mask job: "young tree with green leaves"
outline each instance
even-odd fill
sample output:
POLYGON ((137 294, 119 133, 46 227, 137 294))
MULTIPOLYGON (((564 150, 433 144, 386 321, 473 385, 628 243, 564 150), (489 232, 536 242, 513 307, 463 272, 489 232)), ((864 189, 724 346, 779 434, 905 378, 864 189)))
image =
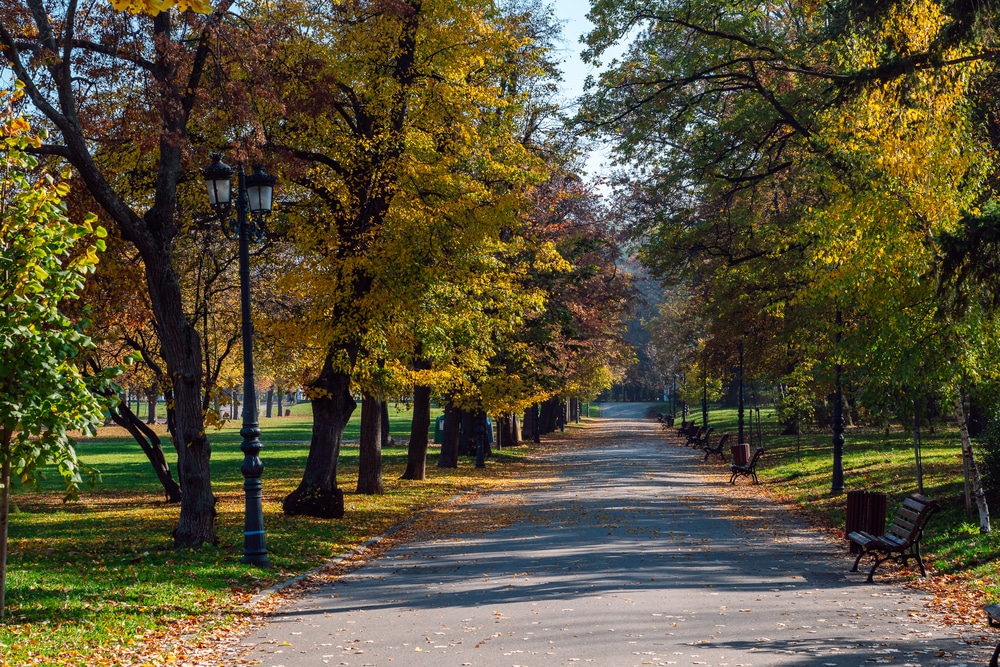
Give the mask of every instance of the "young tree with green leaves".
POLYGON ((55 464, 65 481, 67 497, 74 497, 81 479, 69 430, 90 430, 103 420, 101 402, 79 370, 82 356, 94 348, 89 338, 61 310, 67 300, 74 299, 97 262, 97 252, 103 248, 104 229, 96 226, 92 217, 76 222, 68 220, 61 202, 67 191, 66 185, 37 169, 38 163, 25 150, 41 145, 42 137, 33 133, 28 123, 12 111, 11 102, 21 96, 20 88, 15 94, 0 93, 0 620, 4 612, 8 521, 12 478, 30 484, 42 466, 55 464))

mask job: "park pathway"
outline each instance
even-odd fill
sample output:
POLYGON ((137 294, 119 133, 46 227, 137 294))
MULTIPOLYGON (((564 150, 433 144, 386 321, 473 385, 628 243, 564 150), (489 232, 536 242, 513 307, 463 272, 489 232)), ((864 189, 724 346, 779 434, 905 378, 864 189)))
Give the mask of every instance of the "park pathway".
POLYGON ((644 405, 604 405, 603 418, 546 447, 547 455, 563 464, 556 480, 517 491, 479 496, 458 503, 463 509, 488 515, 492 507, 522 507, 515 520, 486 531, 435 532, 397 546, 330 584, 309 589, 244 639, 248 658, 264 666, 497 667, 688 665, 746 666, 791 665, 826 667, 882 664, 902 666, 985 665, 988 648, 967 644, 937 620, 920 593, 885 583, 865 584, 863 573, 851 573, 846 546, 814 530, 778 506, 726 493, 728 475, 697 465, 697 454, 664 437, 657 424, 641 418, 644 405))

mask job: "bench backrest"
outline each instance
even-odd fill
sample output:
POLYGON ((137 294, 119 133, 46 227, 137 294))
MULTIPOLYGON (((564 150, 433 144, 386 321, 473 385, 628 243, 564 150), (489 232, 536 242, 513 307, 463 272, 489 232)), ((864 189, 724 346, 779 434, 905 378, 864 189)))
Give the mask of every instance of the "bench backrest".
POLYGON ((758 447, 753 453, 751 458, 745 466, 749 469, 753 469, 761 455, 765 452, 763 447, 758 447))
POLYGON ((937 502, 918 493, 913 493, 903 501, 897 510, 892 523, 885 532, 894 536, 903 541, 905 545, 909 545, 919 538, 928 519, 938 508, 937 502))
POLYGON ((732 434, 727 433, 722 434, 716 447, 717 448, 722 448, 729 440, 732 434))

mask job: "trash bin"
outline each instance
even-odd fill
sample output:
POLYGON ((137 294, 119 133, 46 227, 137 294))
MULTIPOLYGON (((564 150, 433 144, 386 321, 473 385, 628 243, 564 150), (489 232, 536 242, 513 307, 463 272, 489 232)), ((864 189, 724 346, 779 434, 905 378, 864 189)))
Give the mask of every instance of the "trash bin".
POLYGON ((750 456, 750 444, 746 443, 739 443, 730 446, 733 465, 740 466, 745 466, 749 462, 750 456))
MULTIPOLYGON (((879 537, 884 534, 886 519, 886 508, 887 498, 886 493, 866 491, 848 491, 847 496, 847 502, 845 536, 851 532, 860 530, 879 537)), ((855 554, 860 552, 861 546, 850 541, 850 553, 855 554)))
POLYGON ((443 415, 436 418, 434 429, 433 444, 443 444, 444 424, 444 416, 443 415))

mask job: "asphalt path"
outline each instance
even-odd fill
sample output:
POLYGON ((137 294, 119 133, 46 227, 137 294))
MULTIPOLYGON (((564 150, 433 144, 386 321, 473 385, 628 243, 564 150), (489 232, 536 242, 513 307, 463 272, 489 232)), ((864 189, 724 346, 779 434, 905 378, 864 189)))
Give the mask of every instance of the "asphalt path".
POLYGON ((943 625, 924 594, 882 581, 865 584, 865 573, 849 573, 852 561, 844 543, 810 527, 781 506, 727 491, 728 473, 698 464, 698 454, 665 437, 657 423, 642 418, 645 404, 604 404, 601 417, 544 449, 548 458, 560 463, 557 480, 516 492, 488 494, 459 502, 464 510, 488 516, 490 508, 519 507, 509 525, 481 531, 436 532, 399 545, 355 571, 307 591, 243 640, 247 659, 268 667, 333 666, 498 667, 688 665, 748 666, 791 665, 826 667, 882 664, 902 666, 985 665, 989 649, 965 642, 958 633, 975 631, 943 625))

